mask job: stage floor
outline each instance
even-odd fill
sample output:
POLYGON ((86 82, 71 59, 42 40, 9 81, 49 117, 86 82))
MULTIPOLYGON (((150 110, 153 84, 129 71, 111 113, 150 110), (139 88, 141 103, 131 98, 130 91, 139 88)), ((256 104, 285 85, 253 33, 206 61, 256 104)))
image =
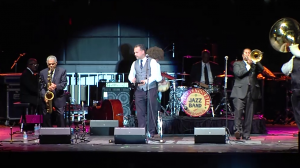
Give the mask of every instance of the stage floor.
MULTIPOLYGON (((87 135, 86 137, 89 142, 81 142, 77 144, 76 143, 68 145, 51 145, 37 144, 34 140, 34 135, 28 135, 29 143, 25 144, 22 141, 22 134, 13 134, 13 144, 9 144, 10 136, 10 127, 0 125, 0 141, 2 141, 2 146, 0 146, 0 151, 73 151, 91 151, 114 152, 186 152, 221 153, 271 153, 275 152, 292 153, 298 153, 298 138, 293 136, 298 131, 296 126, 280 125, 267 125, 267 129, 268 133, 259 135, 255 134, 251 136, 252 140, 237 140, 232 136, 230 136, 230 141, 226 144, 194 144, 194 137, 190 134, 170 135, 166 134, 164 138, 165 143, 160 143, 155 141, 151 141, 147 144, 133 144, 135 145, 128 144, 122 145, 111 143, 109 143, 109 140, 114 138, 107 136, 91 136, 87 135)), ((18 126, 13 127, 13 131, 20 131, 18 126)))

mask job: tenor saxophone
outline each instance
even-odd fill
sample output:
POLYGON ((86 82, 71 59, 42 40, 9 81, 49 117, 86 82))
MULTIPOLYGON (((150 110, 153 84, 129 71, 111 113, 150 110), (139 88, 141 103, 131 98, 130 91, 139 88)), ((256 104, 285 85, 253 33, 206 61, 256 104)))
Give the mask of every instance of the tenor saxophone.
POLYGON ((46 106, 47 110, 47 113, 52 113, 52 101, 54 97, 54 96, 53 92, 49 90, 50 85, 51 87, 52 79, 52 73, 51 69, 49 69, 47 79, 48 83, 47 81, 47 89, 48 89, 45 95, 45 100, 47 100, 46 104, 47 108, 46 106))

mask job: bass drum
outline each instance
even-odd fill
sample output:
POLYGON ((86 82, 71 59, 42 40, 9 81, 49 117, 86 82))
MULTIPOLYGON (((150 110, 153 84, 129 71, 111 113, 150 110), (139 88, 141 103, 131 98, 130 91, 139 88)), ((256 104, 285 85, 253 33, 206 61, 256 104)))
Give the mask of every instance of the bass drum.
POLYGON ((205 114, 210 110, 211 104, 211 99, 210 95, 206 90, 199 88, 191 88, 184 93, 181 98, 181 104, 182 108, 186 114, 193 117, 197 117, 201 116, 205 114))

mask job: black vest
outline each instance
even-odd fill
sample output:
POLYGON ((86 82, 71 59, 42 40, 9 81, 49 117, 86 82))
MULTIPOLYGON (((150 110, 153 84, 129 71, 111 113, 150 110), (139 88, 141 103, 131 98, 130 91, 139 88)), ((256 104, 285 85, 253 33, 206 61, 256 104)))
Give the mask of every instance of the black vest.
POLYGON ((291 75, 291 89, 300 89, 300 58, 295 57, 293 61, 293 67, 291 75))

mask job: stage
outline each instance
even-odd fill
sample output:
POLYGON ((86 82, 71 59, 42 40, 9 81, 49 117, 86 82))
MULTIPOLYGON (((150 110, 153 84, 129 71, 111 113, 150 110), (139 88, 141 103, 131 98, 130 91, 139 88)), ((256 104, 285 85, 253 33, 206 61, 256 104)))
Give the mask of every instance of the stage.
MULTIPOLYGON (((252 140, 237 140, 232 136, 229 137, 229 141, 225 144, 194 144, 194 138, 192 134, 167 134, 163 137, 164 143, 160 143, 157 141, 149 141, 148 144, 116 144, 108 142, 115 137, 111 136, 95 136, 85 135, 87 142, 77 141, 72 135, 72 144, 51 144, 47 145, 37 143, 34 135, 28 134, 29 143, 23 143, 23 138, 22 134, 17 134, 13 135, 13 142, 10 144, 10 127, 0 125, 0 140, 2 144, 0 147, 1 160, 19 160, 13 165, 22 164, 27 161, 37 159, 40 161, 48 161, 46 165, 57 165, 58 161, 72 166, 97 165, 103 167, 128 167, 132 168, 149 167, 172 167, 193 166, 197 165, 203 167, 230 167, 240 165, 241 163, 251 165, 255 167, 265 167, 267 166, 278 167, 278 165, 292 166, 298 157, 298 138, 292 135, 298 131, 296 126, 284 125, 266 125, 267 134, 251 134, 252 140), (152 164, 143 166, 152 157, 152 164), (293 161, 288 162, 285 158, 293 161)), ((19 131, 19 126, 14 126, 12 131, 19 131)))

